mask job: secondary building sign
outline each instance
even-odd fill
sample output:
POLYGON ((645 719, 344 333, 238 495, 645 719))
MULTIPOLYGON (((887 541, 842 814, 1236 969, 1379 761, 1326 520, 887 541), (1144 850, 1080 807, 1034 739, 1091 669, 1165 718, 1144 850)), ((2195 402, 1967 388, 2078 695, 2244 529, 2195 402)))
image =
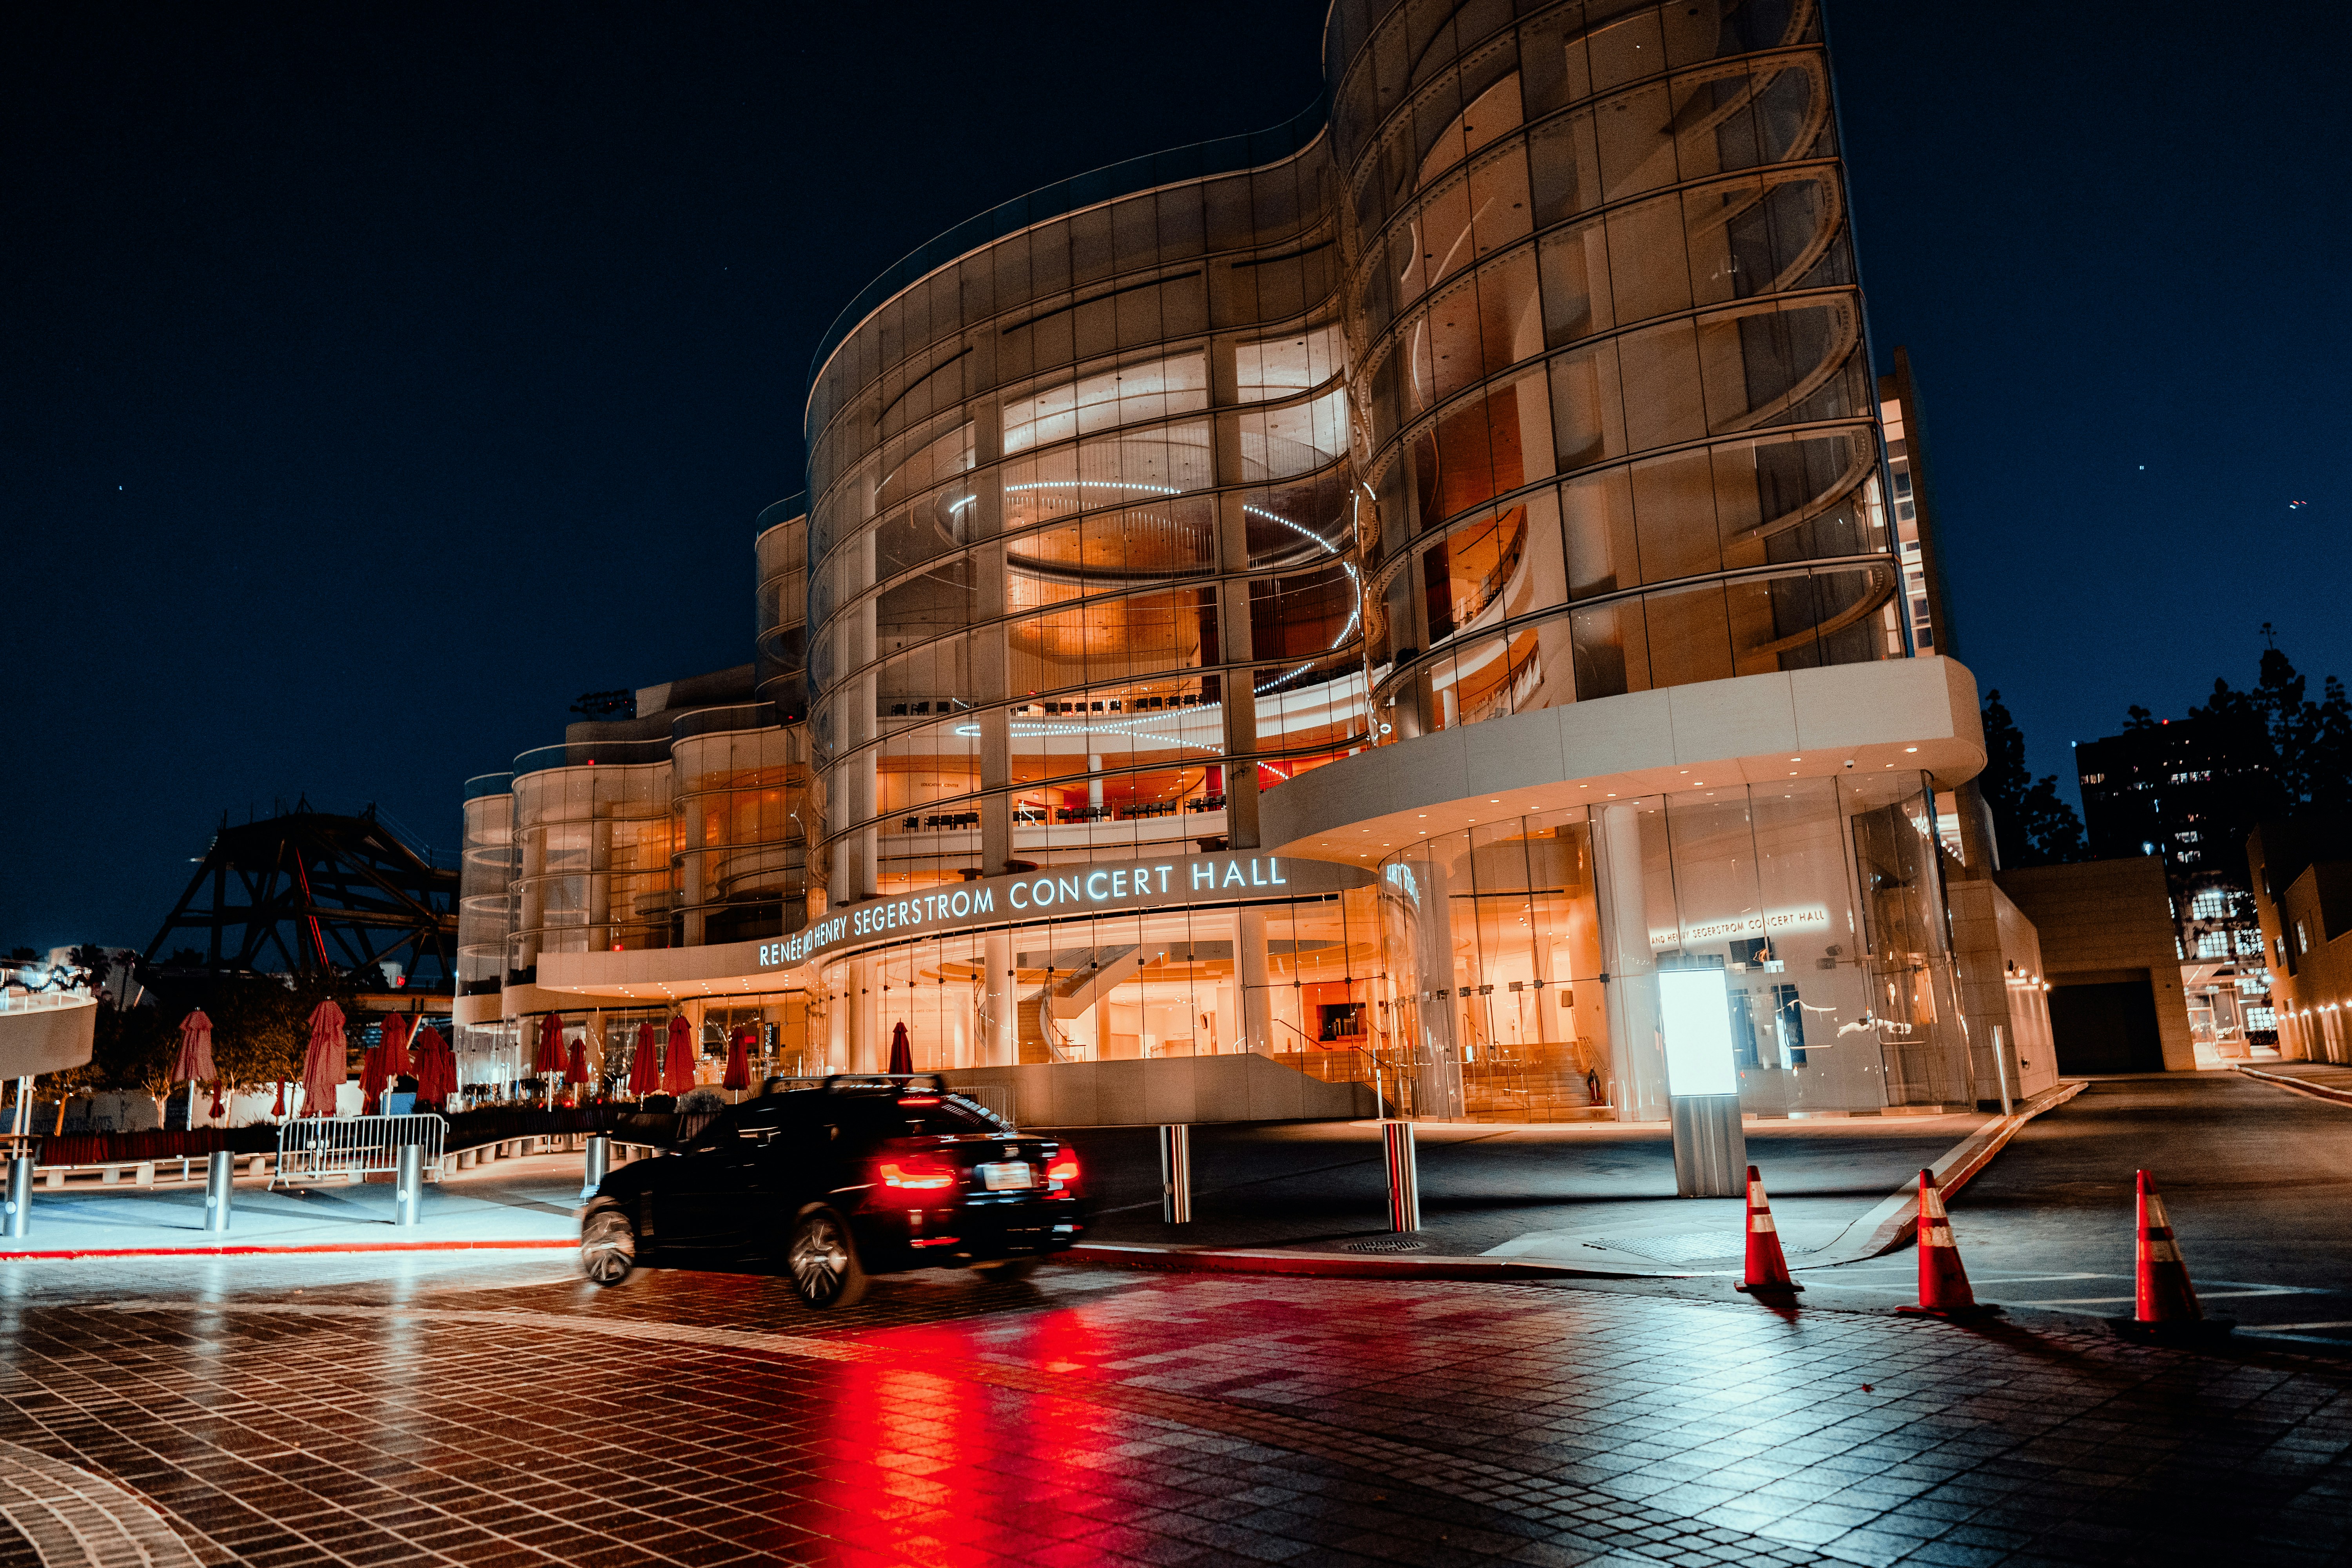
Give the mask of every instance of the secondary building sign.
POLYGON ((867 901, 814 923, 791 936, 757 946, 761 970, 796 966, 838 952, 977 928, 1123 912, 1142 913, 1169 908, 1324 897, 1370 884, 1370 871, 1327 862, 1242 852, 1059 868, 944 886, 920 893, 867 901))

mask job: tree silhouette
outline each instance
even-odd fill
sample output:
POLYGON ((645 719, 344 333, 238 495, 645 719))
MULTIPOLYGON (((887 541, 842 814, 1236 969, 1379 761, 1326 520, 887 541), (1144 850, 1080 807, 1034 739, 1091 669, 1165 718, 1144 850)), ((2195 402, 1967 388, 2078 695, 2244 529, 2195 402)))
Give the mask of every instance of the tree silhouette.
POLYGON ((2026 763, 2024 737, 1995 689, 1988 692, 1982 717, 1988 753, 1987 767, 1976 781, 1993 815, 1999 863, 2004 868, 2071 862, 2085 858, 2083 826, 2074 808, 2060 798, 2056 775, 2033 779, 2026 763))
POLYGON ((2307 695, 2307 682, 2284 650, 2270 645, 2260 656, 2256 683, 2242 691, 2218 677, 2206 704, 2189 710, 2189 717, 2212 728, 2235 761, 2269 775, 2259 815, 2341 814, 2352 810, 2352 703, 2340 679, 2331 675, 2323 679, 2322 694, 2315 701, 2307 695))

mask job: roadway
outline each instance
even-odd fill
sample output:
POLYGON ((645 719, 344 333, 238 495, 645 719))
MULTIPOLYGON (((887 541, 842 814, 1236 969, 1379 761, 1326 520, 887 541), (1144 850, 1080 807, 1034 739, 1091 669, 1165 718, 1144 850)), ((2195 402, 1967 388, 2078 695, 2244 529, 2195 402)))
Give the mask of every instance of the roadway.
MULTIPOLYGON (((1951 1206, 1954 1232, 1979 1297, 2019 1310, 2097 1316, 2130 1313, 2135 1173, 2145 1166, 2156 1178, 2187 1263, 2210 1315, 2236 1317, 2242 1331, 2352 1346, 2352 1110, 2227 1072, 2095 1078, 2080 1096, 2030 1123, 1951 1206)), ((1876 1260, 1806 1275, 1812 1305, 1877 1306, 1911 1299, 1916 1256, 1908 1250, 1876 1260)))

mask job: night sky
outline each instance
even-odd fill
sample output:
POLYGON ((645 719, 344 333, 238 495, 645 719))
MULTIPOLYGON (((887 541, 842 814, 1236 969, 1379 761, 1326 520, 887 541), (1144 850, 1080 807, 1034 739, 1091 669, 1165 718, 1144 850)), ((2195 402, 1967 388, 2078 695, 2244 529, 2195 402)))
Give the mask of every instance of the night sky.
MULTIPOLYGON (((558 738, 578 693, 654 683, 750 658, 753 515, 800 487, 800 414, 815 340, 865 281, 935 231, 1024 190, 1116 159, 1286 120, 1318 89, 1319 4, 1176 5, 358 8, 26 6, 0 23, 0 268, 7 317, 0 500, 10 587, 0 635, 10 719, 0 752, 0 946, 147 942, 222 814, 373 801, 415 838, 453 850, 461 780, 558 738)), ((2020 716, 2038 770, 2069 775, 2065 743, 2116 730, 2131 702, 2178 714, 2224 674, 2250 682, 2264 620, 2306 672, 2352 672, 2339 537, 2346 509, 2346 214, 2338 79, 2352 23, 2316 5, 2247 12, 2244 34, 2189 5, 1932 6, 1836 1, 1831 11, 1871 325, 1880 354, 1907 344, 1920 379, 1965 660, 2020 716)))

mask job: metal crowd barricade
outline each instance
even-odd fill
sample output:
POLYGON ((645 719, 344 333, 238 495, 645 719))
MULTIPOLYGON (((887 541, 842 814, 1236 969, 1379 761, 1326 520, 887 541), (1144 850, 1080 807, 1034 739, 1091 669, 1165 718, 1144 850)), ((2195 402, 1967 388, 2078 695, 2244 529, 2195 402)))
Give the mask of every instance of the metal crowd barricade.
POLYGON ((446 1121, 436 1113, 341 1119, 306 1119, 289 1121, 279 1126, 278 1157, 270 1185, 360 1182, 371 1174, 396 1174, 400 1149, 416 1144, 426 1180, 439 1180, 446 1121))

